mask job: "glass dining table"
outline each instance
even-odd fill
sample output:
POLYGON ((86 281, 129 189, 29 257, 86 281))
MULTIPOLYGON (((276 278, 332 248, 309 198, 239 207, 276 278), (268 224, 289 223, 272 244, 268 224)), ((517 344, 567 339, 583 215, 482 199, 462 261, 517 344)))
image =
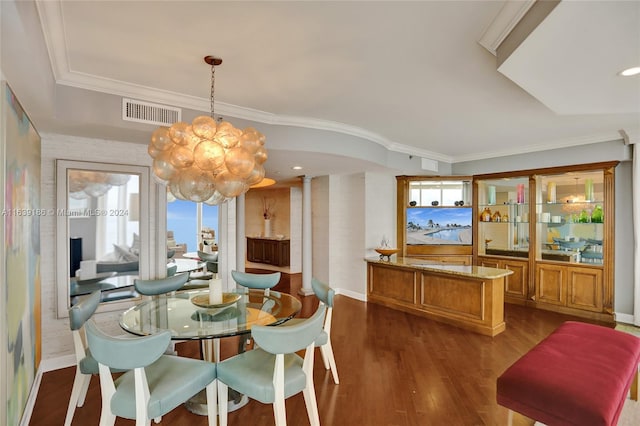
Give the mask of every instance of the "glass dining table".
POLYGON ((120 316, 120 325, 125 331, 137 335, 148 335, 165 330, 170 330, 172 340, 196 340, 220 338, 250 333, 252 325, 278 325, 294 317, 302 308, 301 302, 295 296, 271 290, 267 296, 262 290, 239 290, 223 294, 223 303, 208 304, 208 289, 191 291, 179 292, 174 295, 163 295, 146 300, 128 309, 120 316))
MULTIPOLYGON (((157 296, 142 302, 124 312, 120 318, 120 326, 126 331, 135 335, 149 335, 165 330, 170 330, 172 340, 177 341, 216 339, 233 336, 249 334, 253 325, 279 325, 294 317, 302 308, 301 302, 295 297, 285 293, 271 291, 266 295, 263 290, 253 290, 239 289, 233 292, 223 293, 222 303, 209 304, 209 290, 182 291, 172 295, 157 296)), ((197 395, 185 405, 191 412, 206 415, 206 398, 202 395, 197 395)), ((229 412, 246 405, 247 400, 246 396, 235 393, 230 388, 229 397, 229 412)), ((244 350, 244 344, 240 343, 239 352, 244 350)), ((242 343, 247 339, 241 339, 242 343)))

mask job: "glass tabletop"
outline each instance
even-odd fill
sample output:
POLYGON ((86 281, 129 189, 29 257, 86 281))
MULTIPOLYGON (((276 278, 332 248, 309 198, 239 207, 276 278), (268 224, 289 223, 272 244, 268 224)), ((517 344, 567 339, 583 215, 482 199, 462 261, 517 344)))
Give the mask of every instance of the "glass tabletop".
POLYGON ((176 273, 189 272, 196 271, 205 267, 205 262, 197 260, 191 259, 172 259, 167 265, 168 268, 173 264, 177 265, 176 273))
POLYGON ((149 335, 164 330, 170 330, 173 340, 205 339, 223 337, 249 333, 252 325, 277 325, 290 319, 300 311, 302 306, 298 299, 288 294, 272 291, 266 297, 262 290, 238 291, 240 297, 237 301, 223 307, 205 308, 192 303, 193 297, 208 295, 208 290, 181 292, 171 296, 160 296, 143 302, 125 311, 120 317, 120 325, 125 331, 138 335, 149 335))
POLYGON ((115 276, 116 272, 106 272, 108 273, 98 274, 95 278, 81 281, 71 277, 70 284, 70 297, 89 294, 96 290, 106 291, 130 287, 134 286, 134 279, 139 277, 136 275, 127 275, 115 276))

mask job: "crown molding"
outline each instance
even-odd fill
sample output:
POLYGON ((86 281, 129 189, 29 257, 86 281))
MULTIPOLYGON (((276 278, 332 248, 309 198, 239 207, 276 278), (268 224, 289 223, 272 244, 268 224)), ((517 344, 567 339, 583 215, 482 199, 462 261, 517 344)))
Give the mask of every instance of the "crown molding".
POLYGON ((618 130, 609 132, 601 133, 581 137, 556 140, 551 142, 529 145, 529 146, 490 152, 486 152, 467 156, 457 156, 453 158, 453 163, 490 159, 498 157, 503 157, 515 155, 573 147, 584 145, 622 140, 623 138, 618 130))
POLYGON ((537 0, 507 0, 498 14, 485 30, 478 43, 495 56, 497 55, 497 50, 500 45, 536 1, 537 0))
POLYGON ((625 144, 625 145, 629 145, 636 144, 640 143, 640 130, 635 130, 621 129, 618 131, 623 140, 625 144))
POLYGON ((57 81, 69 72, 69 61, 67 55, 67 50, 64 23, 62 12, 62 1, 46 1, 42 0, 35 2, 36 7, 42 28, 46 46, 55 80, 57 81))

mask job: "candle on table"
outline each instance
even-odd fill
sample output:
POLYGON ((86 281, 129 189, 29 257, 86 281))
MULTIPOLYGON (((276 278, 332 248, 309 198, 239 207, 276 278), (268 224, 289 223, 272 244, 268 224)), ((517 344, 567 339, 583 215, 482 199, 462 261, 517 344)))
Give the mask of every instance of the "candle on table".
POLYGON ((209 304, 221 304, 223 300, 222 291, 222 280, 218 278, 214 278, 209 281, 209 304))

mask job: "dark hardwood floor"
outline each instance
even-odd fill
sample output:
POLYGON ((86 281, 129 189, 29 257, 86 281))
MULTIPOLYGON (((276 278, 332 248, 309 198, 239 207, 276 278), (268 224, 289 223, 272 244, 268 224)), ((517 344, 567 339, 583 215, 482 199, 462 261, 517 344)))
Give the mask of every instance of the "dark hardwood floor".
MULTIPOLYGON (((496 379, 506 368, 563 322, 569 320, 581 320, 570 316, 512 305, 505 305, 507 330, 493 339, 454 327, 380 306, 365 303, 336 295, 332 333, 335 356, 341 383, 334 385, 330 372, 325 370, 317 349, 314 376, 321 425, 392 425, 396 426, 451 425, 506 425, 508 411, 495 403, 496 379)), ((63 424, 74 375, 74 367, 44 373, 30 426, 47 426, 63 424)), ((274 425, 272 406, 251 401, 244 407, 229 414, 229 425, 274 425)), ((76 408, 73 425, 98 425, 101 402, 98 377, 93 377, 84 407, 76 408)), ((178 426, 207 425, 207 420, 181 407, 163 417, 161 424, 178 426)), ((303 398, 300 394, 286 400, 288 425, 309 425, 303 398)), ((176 345, 180 355, 198 357, 198 343, 189 342, 176 345)), ((309 316, 318 304, 314 296, 303 298, 303 317, 309 316)), ((229 338, 222 343, 223 357, 237 346, 237 341, 229 338)), ((516 415, 515 424, 532 425, 528 419, 516 415)), ((118 418, 115 425, 134 425, 133 421, 118 418)), ((299 285, 291 285, 293 294, 299 285)))

